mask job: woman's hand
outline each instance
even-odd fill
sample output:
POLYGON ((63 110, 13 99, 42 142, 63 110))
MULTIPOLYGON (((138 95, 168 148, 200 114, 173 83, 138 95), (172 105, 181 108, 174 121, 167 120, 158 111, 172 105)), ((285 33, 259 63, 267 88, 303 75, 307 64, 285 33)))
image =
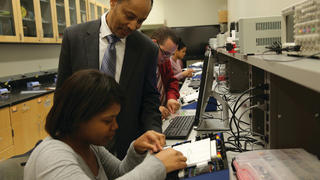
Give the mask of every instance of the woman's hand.
POLYGON ((182 153, 171 148, 169 148, 160 152, 155 155, 157 158, 161 160, 165 167, 167 173, 180 169, 187 167, 186 160, 187 162, 187 159, 182 153))
POLYGON ((188 69, 182 72, 182 73, 184 77, 191 77, 194 75, 192 73, 195 71, 192 69, 188 69))
POLYGON ((150 151, 153 153, 161 151, 163 146, 165 145, 165 135, 152 130, 149 130, 138 138, 136 139, 133 145, 136 152, 142 154, 149 150, 150 151))

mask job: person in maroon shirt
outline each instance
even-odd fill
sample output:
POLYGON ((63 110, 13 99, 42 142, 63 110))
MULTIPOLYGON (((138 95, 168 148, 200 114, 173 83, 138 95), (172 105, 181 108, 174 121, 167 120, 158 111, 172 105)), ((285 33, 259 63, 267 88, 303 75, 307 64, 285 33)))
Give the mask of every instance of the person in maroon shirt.
POLYGON ((159 108, 163 119, 168 117, 169 115, 174 113, 180 108, 180 104, 178 101, 179 95, 180 97, 179 90, 179 86, 178 81, 175 77, 171 66, 170 57, 177 49, 178 38, 175 34, 169 27, 164 26, 152 32, 151 38, 154 43, 156 43, 159 48, 158 60, 157 77, 158 80, 157 87, 159 91, 161 104, 159 108))

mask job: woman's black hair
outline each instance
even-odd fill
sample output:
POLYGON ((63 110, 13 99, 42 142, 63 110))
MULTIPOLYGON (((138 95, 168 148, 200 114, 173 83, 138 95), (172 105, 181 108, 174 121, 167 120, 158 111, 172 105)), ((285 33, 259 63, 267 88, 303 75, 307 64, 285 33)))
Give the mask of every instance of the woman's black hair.
POLYGON ((54 103, 46 119, 45 129, 50 135, 52 137, 56 139, 64 137, 76 131, 79 123, 88 121, 94 116, 101 112, 105 111, 109 107, 114 104, 122 104, 124 100, 124 97, 117 82, 113 78, 102 73, 97 70, 82 70, 75 73, 66 80, 62 86, 56 93, 54 103))
POLYGON ((179 50, 179 51, 185 47, 186 47, 186 46, 182 40, 180 37, 178 40, 177 47, 178 45, 177 50, 179 50))

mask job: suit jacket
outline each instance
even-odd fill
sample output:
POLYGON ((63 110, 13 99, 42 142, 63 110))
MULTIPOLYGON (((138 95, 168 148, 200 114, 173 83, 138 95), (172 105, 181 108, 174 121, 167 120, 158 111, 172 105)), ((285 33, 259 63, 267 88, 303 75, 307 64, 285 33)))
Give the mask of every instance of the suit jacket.
MULTIPOLYGON (((122 107, 117 119, 119 126, 115 138, 115 146, 117 155, 121 160, 125 155, 127 150, 131 142, 142 134, 147 130, 154 130, 162 133, 162 127, 161 115, 159 109, 159 94, 156 88, 156 72, 158 52, 158 48, 148 37, 137 31, 135 31, 126 38, 126 44, 123 65, 119 83, 121 88, 124 93, 126 100, 122 107)), ((101 19, 69 27, 65 30, 61 50, 59 62, 58 77, 57 88, 61 87, 62 83, 71 75, 75 72, 84 69, 99 69, 99 35, 101 19)))

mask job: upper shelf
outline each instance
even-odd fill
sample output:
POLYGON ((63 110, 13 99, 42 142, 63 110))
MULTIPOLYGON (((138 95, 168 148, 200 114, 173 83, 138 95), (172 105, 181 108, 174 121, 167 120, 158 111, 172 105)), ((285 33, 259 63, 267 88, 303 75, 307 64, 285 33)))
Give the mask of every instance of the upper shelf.
POLYGON ((248 56, 237 53, 235 54, 231 54, 223 50, 218 50, 218 52, 225 54, 236 59, 247 63, 279 76, 316 91, 320 92, 320 59, 314 59, 299 57, 292 57, 285 55, 263 55, 248 56), (278 61, 288 61, 286 62, 276 62, 278 61))

